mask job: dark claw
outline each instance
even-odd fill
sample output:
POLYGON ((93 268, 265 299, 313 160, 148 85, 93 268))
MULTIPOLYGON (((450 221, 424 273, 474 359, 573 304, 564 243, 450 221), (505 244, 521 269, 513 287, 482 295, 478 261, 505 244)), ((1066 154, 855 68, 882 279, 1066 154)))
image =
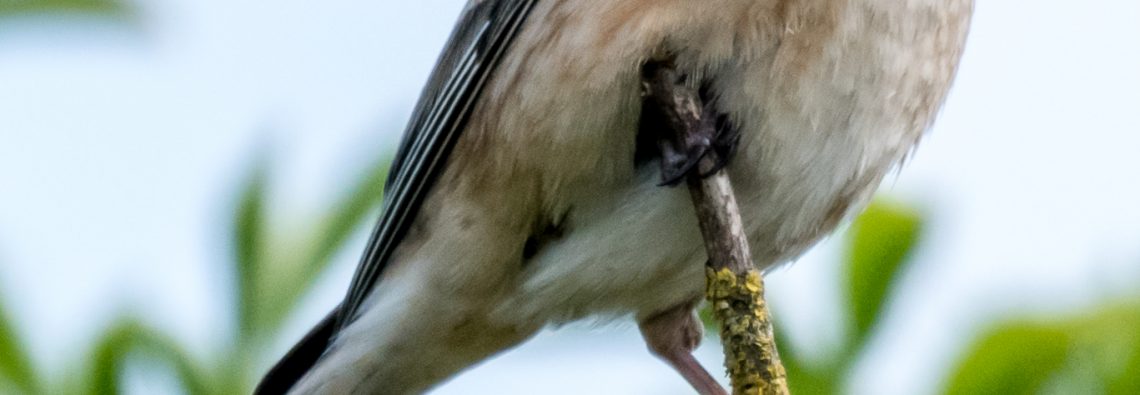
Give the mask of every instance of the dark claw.
POLYGON ((661 162, 662 182, 657 186, 676 186, 690 173, 695 170, 697 165, 704 156, 709 151, 707 145, 697 147, 688 153, 682 153, 678 152, 667 142, 663 141, 661 144, 661 162))
MULTIPOLYGON (((654 84, 673 85, 683 85, 688 76, 671 70, 672 63, 650 62, 643 66, 643 78, 647 81, 634 158, 635 167, 656 157, 660 157, 661 179, 659 186, 676 186, 690 175, 705 178, 725 167, 732 158, 740 139, 739 131, 731 123, 726 115, 718 111, 714 103, 715 99, 709 84, 703 84, 696 93, 700 98, 678 99, 669 87, 659 89, 655 92, 654 84), (699 114, 692 114, 692 106, 680 111, 673 109, 681 103, 670 100, 680 100, 688 105, 703 103, 699 114), (703 166, 699 163, 708 156, 711 162, 703 166), (676 131, 682 124, 689 132, 676 131), (710 167, 702 172, 702 167, 710 167)), ((693 93, 681 93, 682 97, 693 93)))
POLYGON ((713 136, 707 136, 699 141, 689 142, 690 148, 687 153, 678 152, 669 141, 661 140, 659 144, 662 155, 662 182, 658 186, 674 186, 679 184, 688 174, 697 170, 697 166, 701 159, 711 154, 715 161, 712 167, 706 171, 697 173, 700 178, 707 178, 728 165, 734 155, 740 140, 739 130, 734 126, 725 114, 716 113, 714 107, 709 103, 704 110, 704 119, 715 122, 715 126, 701 129, 713 131, 713 136))
POLYGON ((702 178, 708 177, 727 166, 735 154, 740 141, 740 131, 731 122, 725 114, 718 114, 716 121, 716 128, 717 132, 711 148, 715 155, 715 162, 712 168, 707 171, 700 174, 702 178))

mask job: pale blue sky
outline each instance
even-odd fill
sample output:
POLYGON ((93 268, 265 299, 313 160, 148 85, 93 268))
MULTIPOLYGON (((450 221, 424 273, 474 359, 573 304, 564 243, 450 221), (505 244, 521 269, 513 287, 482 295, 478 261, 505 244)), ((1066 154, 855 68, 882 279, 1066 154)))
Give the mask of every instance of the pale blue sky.
MULTIPOLYGON (((145 13, 137 32, 93 24, 74 29, 34 20, 0 27, 0 289, 30 338, 37 361, 52 369, 66 363, 112 312, 134 308, 198 349, 215 348, 227 302, 221 266, 227 255, 225 230, 230 201, 255 152, 266 144, 274 162, 276 209, 298 218, 314 214, 376 153, 394 142, 462 2, 456 0, 384 1, 274 1, 140 0, 145 13)), ((982 0, 957 85, 936 128, 898 178, 883 185, 887 193, 921 206, 930 216, 929 234, 916 267, 907 274, 906 298, 893 307, 884 335, 851 385, 855 394, 890 388, 897 394, 929 393, 956 350, 982 321, 1014 311, 1073 311, 1103 298, 1133 295, 1140 286, 1140 56, 1140 3, 1124 0, 1064 1, 982 0)), ((457 394, 504 384, 503 374, 520 369, 567 393, 657 394, 684 386, 664 365, 649 357, 629 324, 595 328, 582 326, 541 338, 460 377, 438 393, 457 394), (552 377, 548 371, 554 363, 574 366, 552 377)), ((836 291, 827 282, 835 270, 835 243, 830 242, 769 279, 778 319, 787 321, 798 339, 833 338, 836 291)), ((357 254, 349 250, 292 322, 290 337, 297 337, 341 296, 357 254)), ((714 345, 701 354, 714 369, 718 360, 714 345)))

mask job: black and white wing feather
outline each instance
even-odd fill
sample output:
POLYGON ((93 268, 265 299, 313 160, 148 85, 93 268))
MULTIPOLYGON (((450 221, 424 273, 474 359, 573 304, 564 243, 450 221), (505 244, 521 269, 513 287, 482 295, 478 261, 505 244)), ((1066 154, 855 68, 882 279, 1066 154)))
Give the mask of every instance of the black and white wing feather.
POLYGON ((399 243, 452 148, 466 124, 486 82, 537 0, 485 0, 472 2, 462 17, 424 91, 398 150, 385 191, 386 195, 381 218, 373 233, 344 303, 338 321, 341 328, 356 317, 356 310, 375 284, 391 253, 399 243))
POLYGON ((344 301, 267 373, 254 393, 261 394, 284 394, 317 362, 339 330, 350 324, 357 316, 362 303, 377 283, 393 252, 402 240, 422 202, 443 167, 452 148, 465 128, 483 88, 519 31, 529 12, 538 0, 471 0, 462 14, 420 98, 396 155, 386 186, 381 216, 373 231, 344 301))

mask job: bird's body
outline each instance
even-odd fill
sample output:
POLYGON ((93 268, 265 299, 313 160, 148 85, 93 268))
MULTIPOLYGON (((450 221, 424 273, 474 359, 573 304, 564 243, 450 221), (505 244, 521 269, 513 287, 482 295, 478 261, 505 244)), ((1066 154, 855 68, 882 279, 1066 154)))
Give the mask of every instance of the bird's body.
MULTIPOLYGON (((904 159, 933 120, 953 77, 967 30, 972 0, 537 0, 484 87, 450 154, 376 283, 320 359, 292 389, 297 393, 419 393, 494 353, 520 343, 542 327, 592 316, 633 316, 640 320, 698 299, 704 287, 704 250, 690 199, 684 188, 659 187, 660 167, 636 162, 641 104, 640 66, 667 53, 681 70, 707 85, 716 105, 739 129, 741 141, 727 171, 734 183, 756 264, 765 269, 794 259, 866 203, 884 176, 904 159)), ((469 9, 494 0, 470 2, 469 9)))

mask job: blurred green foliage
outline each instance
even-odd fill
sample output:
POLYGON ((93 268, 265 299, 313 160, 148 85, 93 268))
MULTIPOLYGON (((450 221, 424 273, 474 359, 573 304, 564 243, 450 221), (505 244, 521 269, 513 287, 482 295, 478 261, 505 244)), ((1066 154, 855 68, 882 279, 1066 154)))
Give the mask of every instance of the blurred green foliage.
POLYGON ((39 382, 39 378, 35 372, 27 351, 17 335, 11 318, 0 302, 0 389, 5 388, 4 383, 16 390, 27 393, 38 393, 42 387, 39 382))
POLYGON ((840 286, 843 291, 846 318, 843 322, 845 335, 839 349, 821 361, 810 361, 801 356, 786 337, 787 332, 776 319, 776 334, 781 356, 788 373, 790 387, 795 394, 833 394, 842 392, 844 381, 854 370, 861 356, 874 336, 876 325, 883 317, 899 278, 904 271, 911 255, 918 242, 922 227, 922 219, 918 212, 905 206, 879 200, 872 204, 852 225, 847 236, 847 258, 844 262, 840 286))
POLYGON ((1013 321, 996 326, 983 335, 966 353, 962 361, 948 381, 947 392, 953 394, 999 394, 1022 393, 1073 394, 1140 394, 1140 304, 1124 303, 1105 307, 1089 314, 1054 320, 1033 320, 1013 321))
POLYGON ((343 192, 321 219, 300 225, 301 232, 291 232, 286 236, 272 232, 267 205, 268 161, 259 159, 243 183, 236 202, 231 231, 233 252, 232 268, 235 280, 234 301, 235 325, 221 354, 203 358, 192 355, 183 346, 142 319, 129 315, 119 317, 95 339, 78 372, 53 380, 46 380, 36 368, 10 318, 0 306, 0 393, 41 394, 121 394, 123 374, 131 361, 141 361, 164 368, 175 375, 188 395, 217 395, 250 393, 261 371, 256 371, 269 359, 267 343, 280 333, 285 320, 319 277, 354 231, 361 228, 379 206, 388 166, 389 156, 385 155, 361 174, 353 187, 343 192))
MULTIPOLYGON (((943 382, 942 391, 947 394, 1140 394, 1140 303, 1128 302, 1102 306, 1087 314, 1044 320, 1016 319, 993 323, 964 353, 943 382)), ((922 217, 912 209, 898 204, 879 201, 874 203, 854 223, 850 230, 840 287, 845 290, 846 335, 839 349, 822 360, 805 360, 786 337, 786 331, 776 319, 776 331, 782 359, 787 367, 791 391, 797 395, 842 393, 860 358, 876 335, 877 325, 886 314, 915 248, 919 246, 922 227, 922 217)))
POLYGON ((118 0, 0 0, 0 18, 16 16, 55 16, 68 15, 121 18, 130 16, 135 14, 135 9, 132 4, 118 0))
POLYGON ((844 268, 843 276, 850 321, 850 342, 857 344, 865 343, 880 318, 891 289, 891 285, 896 282, 916 243, 923 224, 918 214, 902 206, 879 203, 869 207, 853 225, 850 232, 849 259, 844 268))

